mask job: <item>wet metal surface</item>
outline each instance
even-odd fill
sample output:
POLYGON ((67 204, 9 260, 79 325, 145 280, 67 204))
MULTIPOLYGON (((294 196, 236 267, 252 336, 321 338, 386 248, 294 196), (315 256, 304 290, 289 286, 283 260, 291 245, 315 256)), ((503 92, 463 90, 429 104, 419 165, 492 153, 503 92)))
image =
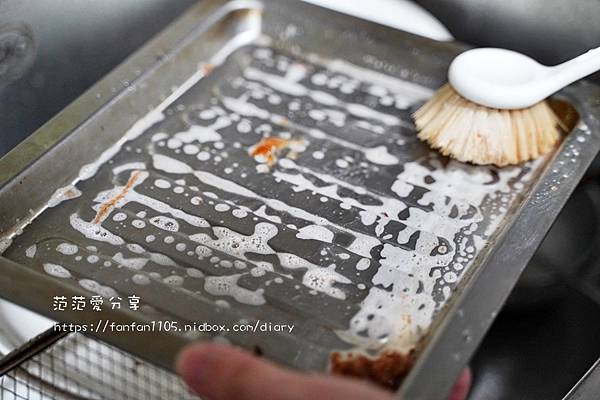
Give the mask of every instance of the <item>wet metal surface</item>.
MULTIPOLYGON (((434 86, 442 62, 425 64, 416 76, 412 64, 422 62, 423 55, 408 57, 415 49, 398 49, 393 68, 379 59, 387 50, 370 37, 364 40, 376 54, 360 59, 336 50, 345 42, 332 40, 328 54, 310 39, 308 27, 283 19, 287 7, 315 11, 314 7, 287 4, 258 12, 251 1, 244 7, 214 11, 213 25, 197 28, 197 35, 215 40, 213 48, 202 48, 204 42, 187 40, 160 61, 162 70, 123 84, 122 107, 109 103, 98 116, 103 123, 82 125, 82 130, 58 145, 53 151, 78 150, 72 163, 60 162, 55 154, 39 161, 52 163, 63 178, 32 210, 33 221, 27 226, 8 217, 10 209, 23 210, 14 202, 1 213, 7 238, 3 257, 38 272, 43 279, 108 297, 135 294, 142 298, 144 317, 226 324, 255 321, 294 324, 294 331, 255 335, 227 332, 221 338, 251 348, 258 346, 265 355, 302 369, 326 369, 332 351, 354 351, 375 356, 384 350, 407 354, 423 341, 459 286, 485 265, 486 257, 524 205, 568 195, 569 181, 582 174, 597 138, 585 121, 569 136, 559 155, 512 168, 476 167, 444 159, 417 140, 409 114, 433 92, 424 82, 434 86), (172 76, 178 76, 179 88, 167 98, 164 90, 172 76), (149 113, 125 114, 128 106, 142 109, 149 113), (219 53, 218 39, 229 45, 219 53)), ((5 191, 9 200, 26 199, 14 179, 5 191)), ((480 330, 466 332, 466 345, 479 339, 480 330)), ((373 38, 394 31, 374 27, 373 38)), ((421 39, 407 38, 406 47, 414 46, 421 39)), ((543 232, 537 232, 528 239, 534 243, 543 232)))

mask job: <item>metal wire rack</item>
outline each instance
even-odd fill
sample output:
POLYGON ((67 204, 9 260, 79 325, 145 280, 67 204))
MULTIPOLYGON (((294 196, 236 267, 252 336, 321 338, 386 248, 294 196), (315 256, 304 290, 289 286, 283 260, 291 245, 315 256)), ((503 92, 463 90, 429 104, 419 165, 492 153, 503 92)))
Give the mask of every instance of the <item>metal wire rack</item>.
POLYGON ((0 400, 103 399, 198 399, 177 376, 114 347, 77 333, 72 333, 57 340, 40 352, 36 352, 31 346, 25 346, 10 354, 15 359, 26 359, 0 377, 0 400))

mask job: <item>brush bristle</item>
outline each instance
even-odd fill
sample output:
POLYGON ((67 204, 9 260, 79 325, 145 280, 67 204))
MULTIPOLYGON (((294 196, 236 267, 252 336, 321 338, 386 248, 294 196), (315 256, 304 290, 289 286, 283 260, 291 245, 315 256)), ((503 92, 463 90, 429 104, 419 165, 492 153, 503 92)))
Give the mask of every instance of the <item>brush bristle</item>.
POLYGON ((539 157, 552 149, 560 138, 560 121, 545 100, 528 108, 516 110, 507 110, 493 109, 478 105, 463 98, 447 83, 427 102, 413 114, 419 138, 429 143, 432 147, 440 150, 442 154, 452 157, 460 161, 483 165, 490 164, 501 166, 516 164, 539 157))

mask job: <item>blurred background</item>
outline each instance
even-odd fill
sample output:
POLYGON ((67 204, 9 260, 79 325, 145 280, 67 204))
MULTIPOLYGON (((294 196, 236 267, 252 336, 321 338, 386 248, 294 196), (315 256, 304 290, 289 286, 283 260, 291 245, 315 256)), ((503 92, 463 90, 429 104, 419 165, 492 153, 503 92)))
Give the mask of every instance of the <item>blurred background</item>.
MULTIPOLYGON (((600 163, 596 160, 527 269, 472 361, 475 380, 470 399, 560 399, 600 355, 600 213, 600 163)), ((197 0, 0 0, 0 156, 6 153, 117 65, 197 0)), ((547 64, 559 63, 600 44, 600 25, 596 22, 600 11, 600 0, 527 0, 419 0, 415 3, 399 0, 370 0, 366 11, 364 1, 333 2, 333 7, 367 18, 439 39, 456 39, 473 45, 505 47, 523 52, 547 64)), ((0 324, 23 324, 19 313, 7 305, 0 309, 0 324)), ((600 82, 598 74, 590 79, 600 82)), ((317 3, 328 1, 310 0, 317 3)))

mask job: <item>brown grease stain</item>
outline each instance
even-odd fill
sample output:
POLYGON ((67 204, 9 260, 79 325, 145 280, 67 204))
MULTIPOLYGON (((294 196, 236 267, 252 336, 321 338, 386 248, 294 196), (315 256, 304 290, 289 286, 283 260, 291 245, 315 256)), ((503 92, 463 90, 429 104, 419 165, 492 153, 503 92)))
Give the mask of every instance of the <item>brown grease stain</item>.
POLYGON ((330 370, 332 374, 354 377, 363 379, 367 379, 389 389, 397 389, 412 367, 416 359, 414 350, 406 354, 388 350, 381 352, 377 358, 371 358, 363 354, 343 353, 337 352, 331 353, 330 366, 330 370))
POLYGON ((133 172, 126 185, 118 195, 106 202, 102 204, 93 222, 95 224, 99 224, 116 204, 118 201, 123 199, 131 189, 136 182, 139 176, 142 171, 133 172))

